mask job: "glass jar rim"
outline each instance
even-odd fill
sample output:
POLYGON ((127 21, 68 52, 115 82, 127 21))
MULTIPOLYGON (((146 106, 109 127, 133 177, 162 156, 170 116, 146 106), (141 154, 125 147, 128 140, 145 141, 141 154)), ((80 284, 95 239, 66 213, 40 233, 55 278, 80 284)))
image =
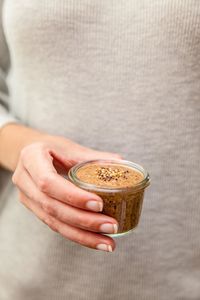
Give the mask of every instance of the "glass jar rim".
POLYGON ((106 192, 121 192, 129 190, 130 191, 137 191, 146 188, 150 183, 150 178, 149 174, 141 165, 134 163, 130 161, 117 159, 98 159, 94 160, 88 160, 77 164, 71 168, 70 169, 68 173, 68 177, 70 181, 79 187, 84 189, 91 190, 106 192), (144 177, 143 180, 133 186, 127 187, 108 187, 87 183, 79 179, 76 174, 79 169, 86 165, 91 164, 96 164, 94 163, 103 164, 113 164, 124 165, 136 170, 143 174, 144 177))

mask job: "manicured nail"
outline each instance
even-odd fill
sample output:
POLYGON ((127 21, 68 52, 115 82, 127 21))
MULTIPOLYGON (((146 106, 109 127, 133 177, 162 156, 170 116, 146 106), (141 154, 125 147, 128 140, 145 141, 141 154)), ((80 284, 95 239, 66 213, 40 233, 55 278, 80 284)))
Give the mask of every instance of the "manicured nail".
POLYGON ((96 249, 104 251, 111 252, 113 251, 111 245, 103 244, 98 244, 96 247, 96 249))
POLYGON ((118 225, 117 224, 105 223, 100 226, 100 231, 106 233, 117 233, 118 229, 118 225))
POLYGON ((103 203, 99 202, 100 201, 91 200, 87 202, 86 205, 87 208, 93 211, 98 212, 103 210, 103 203))

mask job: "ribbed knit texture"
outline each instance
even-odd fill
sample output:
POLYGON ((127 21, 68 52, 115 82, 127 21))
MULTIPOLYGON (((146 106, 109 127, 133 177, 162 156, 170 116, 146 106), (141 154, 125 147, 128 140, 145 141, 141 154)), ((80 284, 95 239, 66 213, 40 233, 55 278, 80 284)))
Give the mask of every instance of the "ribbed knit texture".
POLYGON ((4 181, 0 188, 0 300, 196 300, 200 299, 200 143, 200 1, 194 0, 101 0, 40 0, 5 0, 3 15, 4 32, 6 39, 0 33, 0 60, 1 70, 0 99, 6 108, 1 107, 0 116, 2 126, 11 120, 6 111, 11 113, 13 117, 34 128, 45 130, 51 134, 62 135, 86 146, 107 151, 117 151, 127 159, 143 165, 150 173, 152 180, 151 187, 146 191, 140 224, 133 233, 117 240, 117 247, 114 253, 106 253, 85 248, 65 239, 53 232, 18 202, 17 191, 10 179, 11 175, 2 170, 0 175, 4 181), (10 69, 6 46, 6 41, 10 55, 10 69))

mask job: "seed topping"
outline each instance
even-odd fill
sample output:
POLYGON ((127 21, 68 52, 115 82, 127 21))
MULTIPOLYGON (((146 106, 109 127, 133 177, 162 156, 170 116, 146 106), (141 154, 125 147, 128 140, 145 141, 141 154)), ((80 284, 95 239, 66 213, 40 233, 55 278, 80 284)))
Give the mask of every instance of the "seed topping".
POLYGON ((117 168, 113 169, 109 167, 100 167, 96 168, 95 172, 97 175, 98 179, 108 182, 107 181, 113 180, 117 181, 120 177, 121 178, 127 179, 129 177, 125 176, 130 172, 127 170, 121 170, 117 168))

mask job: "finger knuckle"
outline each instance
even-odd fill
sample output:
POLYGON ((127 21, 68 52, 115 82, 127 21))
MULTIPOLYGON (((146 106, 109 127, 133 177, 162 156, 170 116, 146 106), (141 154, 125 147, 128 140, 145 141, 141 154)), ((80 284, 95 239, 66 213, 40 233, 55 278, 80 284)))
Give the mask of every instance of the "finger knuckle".
POLYGON ((58 232, 58 226, 55 220, 49 216, 46 216, 43 220, 45 224, 47 224, 53 231, 58 232))
POLYGON ((86 240, 83 238, 82 234, 78 233, 77 232, 75 239, 76 242, 82 245, 85 245, 86 244, 86 240))
POLYGON ((47 175, 48 176, 44 175, 42 176, 38 179, 38 183, 37 183, 39 190, 45 193, 48 192, 50 187, 52 183, 52 179, 51 176, 47 175))
POLYGON ((14 172, 14 175, 13 173, 11 180, 12 178, 12 183, 16 185, 18 181, 17 178, 16 172, 14 172))
POLYGON ((27 161, 29 154, 30 145, 27 146, 26 146, 21 150, 20 154, 20 158, 23 163, 25 163, 27 161))
POLYGON ((35 142, 33 145, 34 147, 38 149, 45 150, 47 148, 47 144, 44 142, 35 142))
POLYGON ((68 194, 66 196, 66 202, 69 204, 73 205, 74 201, 74 199, 72 195, 68 194))
POLYGON ((89 219, 91 220, 87 219, 86 222, 87 227, 94 229, 96 229, 98 226, 97 221, 94 219, 89 219))
POLYGON ((29 199, 35 201, 35 202, 39 202, 38 197, 39 199, 37 192, 35 193, 36 192, 31 189, 29 189, 27 193, 29 199))
POLYGON ((92 229, 96 229, 97 227, 96 221, 92 219, 88 218, 84 218, 84 219, 80 217, 78 217, 78 222, 80 226, 85 228, 92 229))
POLYGON ((46 147, 45 143, 40 142, 36 142, 31 144, 30 144, 24 147, 20 152, 20 158, 23 163, 24 163, 28 162, 31 154, 34 149, 34 151, 40 149, 41 151, 45 150, 45 145, 46 147))
POLYGON ((27 203, 27 199, 25 195, 21 193, 20 192, 19 199, 20 203, 27 208, 30 209, 29 205, 27 203))
POLYGON ((19 201, 22 203, 24 203, 24 197, 22 193, 19 193, 19 201))
POLYGON ((56 209, 54 204, 48 201, 44 201, 42 204, 42 207, 45 212, 50 215, 55 216, 56 216, 56 209))

